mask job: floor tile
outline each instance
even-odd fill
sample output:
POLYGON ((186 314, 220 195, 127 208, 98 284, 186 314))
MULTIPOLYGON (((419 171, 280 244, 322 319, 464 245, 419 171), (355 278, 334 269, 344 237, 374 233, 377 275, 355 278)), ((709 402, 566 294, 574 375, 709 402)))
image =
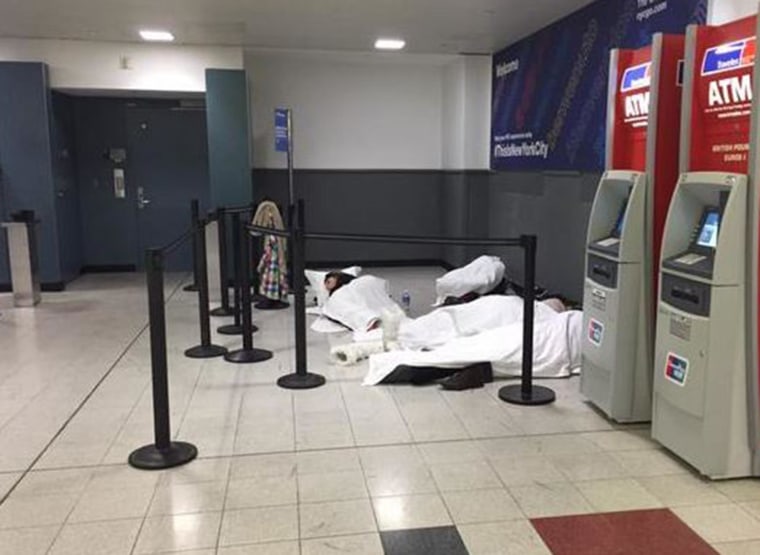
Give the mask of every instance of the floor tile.
POLYGON ((88 490, 80 499, 69 517, 69 522, 86 522, 133 518, 141 518, 146 514, 154 492, 153 488, 143 489, 107 490, 88 490))
POLYGON ((350 555, 386 555, 378 533, 348 536, 343 536, 305 540, 301 542, 301 555, 333 555, 337 554, 350 555))
POLYGON ((622 465, 606 453, 576 453, 548 457, 554 466, 559 469, 569 481, 576 482, 607 479, 622 478, 628 476, 627 472, 622 465))
POLYGON ((586 554, 590 555, 615 553, 617 555, 671 555, 675 554, 704 555, 715 555, 715 550, 667 509, 650 510, 621 512, 534 519, 531 522, 554 555, 571 555, 586 554))
POLYGON ((232 460, 230 471, 230 480, 239 480, 247 478, 254 478, 274 476, 290 476, 295 473, 296 465, 296 457, 292 454, 275 454, 271 455, 258 455, 242 457, 238 457, 232 460))
POLYGON ((200 482, 196 483, 172 482, 158 487, 152 500, 148 514, 152 516, 159 515, 166 515, 187 514, 205 512, 217 512, 223 509, 227 486, 226 482, 200 482))
POLYGON ((642 478, 637 478, 638 482, 665 505, 671 507, 694 505, 721 504, 730 502, 729 498, 720 492, 716 485, 691 474, 678 474, 666 476, 642 478))
POLYGON ((220 546, 240 545, 241 544, 273 542, 298 539, 298 517, 296 505, 225 511, 223 519, 219 541, 220 546))
POLYGON ((180 515, 157 516, 146 518, 141 529, 135 548, 134 553, 138 554, 149 553, 157 553, 171 551, 185 551, 215 547, 221 518, 221 512, 180 515))
POLYGON ((0 529, 7 528, 34 527, 58 524, 62 524, 77 501, 77 494, 57 494, 55 495, 27 496, 12 496, 0 506, 0 529))
POLYGON ((134 542, 142 523, 142 519, 116 520, 105 522, 92 522, 77 524, 67 524, 62 529, 50 551, 50 555, 127 555, 131 553, 134 542))
POLYGON ((441 555, 468 555, 467 550, 455 526, 445 526, 447 527, 426 528, 410 530, 397 530, 380 532, 385 555, 415 555, 426 553, 441 555))
POLYGON ((549 459, 543 456, 526 456, 518 457, 491 459, 491 464, 501 480, 507 486, 513 486, 564 482, 568 479, 549 459))
POLYGON ((360 461, 358 452, 354 449, 339 449, 341 450, 324 451, 302 452, 297 453, 296 457, 298 474, 315 474, 331 472, 354 471, 360 471, 362 467, 360 461))
POLYGON ((744 541, 740 542, 718 543, 712 545, 720 555, 757 555, 760 551, 760 540, 755 541, 744 541))
POLYGON ((714 483, 714 487, 735 502, 754 501, 760 501, 760 478, 752 479, 728 480, 714 483))
POLYGON ((476 441, 466 440, 466 441, 432 443, 422 443, 417 445, 418 451, 426 463, 430 465, 441 464, 449 464, 481 461, 486 458, 476 441))
POLYGON ((378 498, 373 500, 374 509, 379 529, 383 531, 444 526, 453 524, 441 497, 436 494, 389 497, 378 498))
POLYGON ((0 530, 0 555, 45 555, 55 539, 60 527, 57 525, 37 528, 24 528, 5 530, 0 530))
POLYGON ((306 474, 298 476, 298 496, 301 503, 348 500, 364 498, 368 497, 368 491, 365 482, 364 474, 360 471, 346 471, 342 472, 336 472, 313 474, 306 474))
POLYGON ((308 503, 299 505, 300 519, 300 530, 301 538, 312 538, 363 533, 376 531, 375 521, 372 512, 372 507, 368 499, 324 503, 308 503))
POLYGON ((299 550, 299 545, 297 541, 289 541, 285 542, 280 542, 257 544, 250 544, 238 546, 221 547, 216 551, 216 555, 300 555, 299 550))
POLYGON ((432 465, 430 469, 439 491, 449 491, 483 489, 489 489, 501 487, 501 483, 498 477, 486 461, 476 461, 472 462, 440 464, 432 465))
POLYGON ((662 450, 636 450, 632 451, 617 451, 609 454, 617 460, 630 476, 635 477, 646 477, 667 475, 688 473, 689 471, 686 465, 676 460, 673 456, 662 450))
POLYGON ((385 468, 370 468, 365 470, 366 482, 370 495, 374 497, 432 493, 436 491, 436 484, 426 466, 410 466, 403 468, 390 466, 385 468))
POLYGON ((731 504, 711 505, 674 508, 673 512, 682 520, 708 542, 715 543, 760 539, 760 522, 737 505, 731 504))
POLYGON ((162 484, 190 484, 206 482, 225 482, 228 478, 230 466, 230 460, 226 458, 215 458, 213 459, 196 459, 190 463, 182 466, 169 469, 163 472, 162 477, 162 484))
POLYGON ((524 520, 495 523, 460 525, 458 529, 470 555, 552 555, 530 523, 524 520))
POLYGON ((511 487, 507 489, 515 499, 526 516, 530 518, 576 514, 582 514, 592 512, 592 508, 577 489, 570 483, 554 483, 535 485, 511 487))
POLYGON ((659 445, 651 438, 649 428, 642 430, 618 431, 611 431, 593 432, 582 434, 582 437, 589 440, 601 449, 605 451, 620 451, 650 449, 660 449, 659 445))
POLYGON ((74 493, 79 493, 83 491, 88 484, 93 472, 91 469, 68 469, 64 470, 34 471, 27 473, 14 491, 14 495, 40 495, 74 493))
POLYGON ((443 498, 455 524, 468 524, 511 520, 524 518, 523 514, 512 497, 504 489, 492 489, 490 490, 461 491, 443 492, 443 498))
POLYGON ((631 479, 616 479, 610 480, 587 481, 576 483, 576 487, 596 511, 603 512, 621 511, 641 509, 659 508, 663 506, 662 502, 635 480, 631 479))
POLYGON ((297 485, 295 475, 286 475, 282 476, 268 476, 239 480, 230 480, 225 505, 226 510, 267 506, 296 504, 297 500, 297 485))

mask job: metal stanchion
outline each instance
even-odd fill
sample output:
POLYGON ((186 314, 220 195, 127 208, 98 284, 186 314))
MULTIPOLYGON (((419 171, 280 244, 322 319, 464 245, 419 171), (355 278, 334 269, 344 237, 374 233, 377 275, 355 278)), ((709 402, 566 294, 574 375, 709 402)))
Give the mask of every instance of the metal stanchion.
POLYGON ((542 386, 532 385, 533 357, 534 309, 535 297, 535 271, 537 240, 535 235, 524 235, 520 237, 524 252, 525 267, 524 294, 522 377, 521 384, 502 387, 498 393, 500 399, 513 404, 526 405, 539 405, 548 404, 554 401, 556 397, 552 389, 542 386))
POLYGON ((254 348, 253 343, 252 305, 251 301, 250 272, 250 245, 247 225, 238 218, 234 230, 235 236, 239 238, 235 256, 241 271, 238 275, 238 285, 241 291, 240 299, 242 306, 242 329, 243 345, 242 349, 230 352, 225 355, 225 361, 236 363, 251 363, 264 361, 270 359, 274 354, 270 351, 254 348))
MULTIPOLYGON (((197 246, 194 241, 192 245, 193 267, 193 282, 183 288, 183 291, 192 292, 196 292, 198 288, 197 258, 198 258, 197 246)), ((199 201, 196 199, 191 199, 191 229, 195 229, 200 218, 200 210, 199 201)))
POLYGON ((221 206, 217 211, 218 250, 219 260, 220 290, 221 302, 221 306, 211 310, 210 315, 217 317, 225 317, 234 315, 234 311, 230 306, 228 276, 227 242, 226 225, 226 210, 221 206))
POLYGON ((164 297, 163 254, 160 249, 151 249, 146 254, 149 312, 151 360, 154 425, 154 444, 144 446, 132 452, 128 459, 129 464, 137 468, 152 470, 164 469, 181 465, 191 461, 197 456, 197 448, 188 442, 171 442, 168 378, 167 374, 168 368, 166 338, 166 327, 164 297))
POLYGON ((242 273, 241 263, 238 255, 240 248, 240 237, 237 231, 240 225, 240 216, 238 212, 233 212, 232 217, 233 241, 233 258, 234 284, 233 302, 234 304, 232 309, 234 318, 233 324, 221 326, 217 329, 218 333, 226 335, 239 335, 243 333, 241 321, 242 303, 241 304, 242 281, 241 277, 242 273))
POLYGON ((225 347, 212 344, 211 339, 209 311, 209 302, 205 232, 206 222, 199 220, 195 229, 194 242, 197 252, 197 258, 196 274, 198 278, 198 292, 200 337, 201 341, 200 345, 187 349, 184 354, 191 358, 211 358, 224 355, 228 351, 225 347))
MULTIPOLYGON (((291 223, 292 245, 291 251, 293 259, 293 275, 295 308, 296 372, 281 377, 276 381, 280 387, 288 389, 306 389, 315 388, 325 384, 325 378, 321 375, 307 372, 305 293, 305 259, 304 204, 303 200, 298 200, 295 216, 290 218, 291 223)), ((293 215, 293 207, 291 207, 291 215, 293 215)))

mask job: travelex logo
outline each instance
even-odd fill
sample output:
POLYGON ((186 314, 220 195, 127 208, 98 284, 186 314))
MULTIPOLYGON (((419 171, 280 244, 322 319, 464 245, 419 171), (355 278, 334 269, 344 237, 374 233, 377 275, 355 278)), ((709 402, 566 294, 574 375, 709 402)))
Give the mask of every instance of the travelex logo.
POLYGON ((592 318, 589 323, 588 332, 588 338, 591 343, 597 347, 601 345, 603 340, 604 329, 604 325, 600 322, 592 318))
POLYGON ((703 76, 715 74, 754 65, 756 46, 756 37, 750 37, 707 49, 704 56, 701 72, 703 76))
POLYGON ((647 62, 627 69, 624 72, 621 82, 620 92, 627 92, 639 89, 650 87, 651 81, 651 62, 647 62))
POLYGON ((684 386, 687 376, 689 363, 688 359, 683 358, 676 354, 672 353, 668 353, 665 370, 665 377, 672 382, 673 382, 680 386, 684 386))

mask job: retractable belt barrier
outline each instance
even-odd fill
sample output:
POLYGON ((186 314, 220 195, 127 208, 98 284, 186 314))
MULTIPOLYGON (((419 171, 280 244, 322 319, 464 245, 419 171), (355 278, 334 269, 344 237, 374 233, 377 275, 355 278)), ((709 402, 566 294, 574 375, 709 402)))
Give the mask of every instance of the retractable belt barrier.
POLYGON ((201 358, 224 355, 226 361, 236 363, 253 363, 271 359, 272 351, 254 348, 252 315, 250 243, 253 235, 282 237, 290 242, 293 261, 293 290, 295 303, 295 371, 277 379, 278 386, 289 389, 308 389, 324 385, 325 377, 307 371, 305 279, 306 240, 367 242, 374 243, 512 247, 523 249, 525 274, 524 281, 523 346, 521 384, 502 387, 497 394, 506 402, 523 405, 540 405, 553 402, 556 398, 552 389, 532 384, 535 287, 535 271, 537 240, 535 235, 522 235, 517 238, 499 238, 483 239, 305 232, 304 203, 300 199, 291 209, 290 230, 279 230, 247 224, 240 216, 253 212, 253 205, 217 209, 206 220, 199 217, 197 200, 192 203, 193 227, 163 248, 153 248, 146 251, 147 286, 148 290, 154 429, 154 443, 135 450, 129 455, 129 464, 137 468, 156 470, 182 465, 197 457, 197 447, 187 442, 171 441, 164 287, 165 258, 189 240, 193 240, 193 272, 199 305, 200 344, 185 351, 186 357, 201 358), (242 333, 242 348, 232 352, 211 343, 205 231, 207 223, 216 220, 218 227, 220 279, 222 306, 214 311, 215 316, 232 315, 235 320, 226 333, 242 333), (235 276, 234 306, 229 306, 227 254, 227 215, 232 219, 233 264, 235 276))

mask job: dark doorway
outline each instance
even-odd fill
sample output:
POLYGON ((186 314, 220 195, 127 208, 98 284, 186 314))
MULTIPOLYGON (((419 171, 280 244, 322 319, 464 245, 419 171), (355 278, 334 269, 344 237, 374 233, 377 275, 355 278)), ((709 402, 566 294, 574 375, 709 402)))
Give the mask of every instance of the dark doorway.
MULTIPOLYGON (((182 234, 190 225, 190 199, 199 198, 203 211, 208 206, 209 188, 205 106, 202 101, 190 101, 77 97, 75 113, 77 162, 82 230, 82 256, 84 269, 90 271, 143 269, 145 248, 161 246, 182 234), (123 171, 123 190, 119 185, 117 176, 123 171)), ((166 260, 168 270, 191 270, 191 248, 186 245, 166 260)))

